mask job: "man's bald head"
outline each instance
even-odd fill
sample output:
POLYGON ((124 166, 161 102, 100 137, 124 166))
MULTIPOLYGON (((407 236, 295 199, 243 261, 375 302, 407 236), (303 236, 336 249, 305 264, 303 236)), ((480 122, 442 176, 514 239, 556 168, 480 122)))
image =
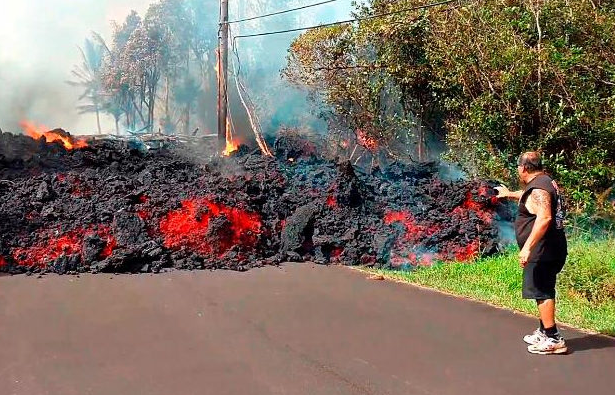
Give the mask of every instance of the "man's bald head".
POLYGON ((518 160, 518 165, 523 167, 528 173, 533 173, 538 172, 543 170, 542 158, 539 152, 532 151, 526 152, 521 155, 518 160))

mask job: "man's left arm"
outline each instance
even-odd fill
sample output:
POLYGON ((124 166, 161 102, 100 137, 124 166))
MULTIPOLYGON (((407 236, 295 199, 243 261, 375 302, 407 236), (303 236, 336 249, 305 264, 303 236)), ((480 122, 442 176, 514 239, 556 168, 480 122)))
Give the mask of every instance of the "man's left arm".
POLYGON ((526 265, 532 250, 540 239, 542 239, 548 230, 552 220, 551 197, 547 191, 542 189, 533 189, 530 194, 527 200, 527 207, 529 212, 537 216, 529 237, 525 243, 519 255, 521 265, 524 266, 526 265))

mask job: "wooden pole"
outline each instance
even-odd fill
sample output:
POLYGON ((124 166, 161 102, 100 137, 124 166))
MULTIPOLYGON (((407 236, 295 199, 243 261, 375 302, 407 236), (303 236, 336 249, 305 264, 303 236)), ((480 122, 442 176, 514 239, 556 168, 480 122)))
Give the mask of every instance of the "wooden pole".
POLYGON ((227 116, 228 93, 227 88, 228 64, 228 37, 229 33, 228 24, 228 0, 220 0, 220 17, 219 36, 218 59, 218 144, 219 152, 223 152, 226 148, 227 116))

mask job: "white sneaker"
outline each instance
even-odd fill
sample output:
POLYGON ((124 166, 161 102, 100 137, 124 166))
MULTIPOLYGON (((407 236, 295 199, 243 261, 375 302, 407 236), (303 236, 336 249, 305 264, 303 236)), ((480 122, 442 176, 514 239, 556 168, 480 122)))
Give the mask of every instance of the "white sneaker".
POLYGON ((532 345, 528 346, 528 352, 535 354, 545 355, 556 354, 563 354, 567 352, 567 347, 564 338, 560 336, 557 338, 553 338, 547 337, 547 339, 537 344, 532 345))
POLYGON ((523 339, 527 344, 534 345, 538 344, 542 342, 548 338, 546 334, 539 329, 541 328, 537 328, 531 335, 525 335, 523 339))

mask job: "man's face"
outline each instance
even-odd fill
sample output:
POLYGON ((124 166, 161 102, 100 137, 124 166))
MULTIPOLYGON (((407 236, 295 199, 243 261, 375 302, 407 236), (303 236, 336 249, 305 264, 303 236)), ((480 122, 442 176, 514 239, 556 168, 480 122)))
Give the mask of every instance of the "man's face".
POLYGON ((522 165, 518 165, 517 169, 518 171, 519 177, 522 182, 525 182, 525 175, 528 173, 525 171, 525 167, 522 165))

